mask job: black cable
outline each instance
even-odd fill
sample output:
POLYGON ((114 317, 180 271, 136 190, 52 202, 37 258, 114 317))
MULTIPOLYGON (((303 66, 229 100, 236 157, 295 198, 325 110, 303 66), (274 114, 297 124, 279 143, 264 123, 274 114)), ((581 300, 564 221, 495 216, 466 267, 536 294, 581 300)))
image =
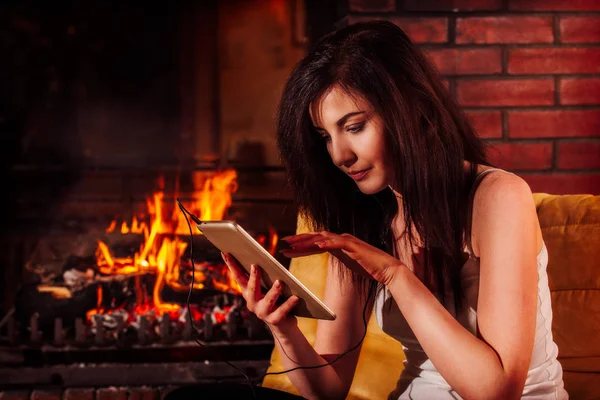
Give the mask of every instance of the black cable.
MULTIPOLYGON (((176 200, 180 209, 183 213, 188 226, 190 235, 190 257, 192 269, 192 277, 186 303, 190 325, 192 329, 192 333, 196 332, 190 305, 191 296, 195 279, 195 268, 193 252, 193 234, 190 222, 187 216, 188 215, 197 223, 201 222, 187 210, 182 204, 178 197, 176 200)), ((222 360, 228 365, 240 372, 245 377, 248 382, 254 398, 256 400, 258 399, 252 381, 245 372, 233 364, 226 360, 222 360)), ((195 336, 194 338, 196 343, 203 347, 210 347, 200 341, 195 336)))
MULTIPOLYGON (((290 369, 277 372, 267 372, 260 377, 253 380, 246 375, 242 370, 233 364, 223 359, 223 361, 241 373, 247 380, 251 388, 254 398, 257 399, 253 383, 261 381, 268 375, 279 375, 302 369, 316 369, 325 367, 331 365, 360 346, 366 337, 368 325, 366 315, 371 295, 369 290, 363 311, 364 332, 359 342, 353 347, 341 354, 331 361, 320 365, 308 366, 298 366, 290 369)), ((189 220, 190 217, 197 225, 203 222, 188 211, 182 204, 178 197, 176 200, 181 211, 184 215, 190 232, 190 256, 192 268, 192 280, 188 294, 186 304, 191 327, 193 332, 195 332, 195 328, 191 312, 190 305, 191 294, 193 289, 194 279, 194 273, 195 269, 193 257, 193 234, 189 220)), ((291 360, 275 334, 272 335, 278 342, 286 357, 291 360)), ((205 347, 209 347, 203 343, 196 338, 194 339, 198 345, 205 347)))
MULTIPOLYGON (((363 311, 364 332, 359 342, 354 346, 345 352, 341 354, 331 361, 321 365, 309 366, 300 366, 292 368, 287 370, 276 372, 270 372, 266 373, 260 378, 261 380, 268 375, 278 375, 290 372, 301 369, 315 369, 325 367, 330 365, 334 363, 340 359, 344 356, 358 348, 361 345, 365 338, 367 333, 367 326, 366 313, 369 303, 371 293, 369 291, 367 299, 363 311)), ((291 360, 291 358, 285 351, 279 340, 275 334, 272 334, 278 342, 286 357, 291 360)))

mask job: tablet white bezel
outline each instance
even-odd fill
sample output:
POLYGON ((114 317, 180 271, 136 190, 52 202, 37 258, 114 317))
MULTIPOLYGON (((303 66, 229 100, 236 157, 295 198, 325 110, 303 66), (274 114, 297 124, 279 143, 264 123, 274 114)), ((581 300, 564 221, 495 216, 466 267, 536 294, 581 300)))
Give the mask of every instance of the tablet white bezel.
POLYGON ((273 275, 281 275, 276 278, 279 279, 288 287, 291 292, 305 302, 305 306, 301 307, 296 306, 292 314, 303 317, 331 320, 336 318, 335 313, 330 309, 300 281, 292 274, 246 231, 236 221, 223 220, 218 221, 203 221, 196 226, 212 244, 224 253, 229 253, 233 255, 247 272, 250 273, 250 264, 254 261, 240 260, 235 254, 235 247, 236 239, 240 239, 251 245, 252 249, 259 252, 269 263, 265 265, 259 265, 264 272, 269 275, 268 280, 273 281, 270 276, 271 268, 277 269, 273 275), (236 236, 231 238, 232 242, 224 246, 220 243, 215 243, 220 241, 224 229, 236 236), (319 311, 318 315, 308 309, 309 304, 315 311, 319 311), (226 249, 225 246, 232 246, 233 248, 226 249))

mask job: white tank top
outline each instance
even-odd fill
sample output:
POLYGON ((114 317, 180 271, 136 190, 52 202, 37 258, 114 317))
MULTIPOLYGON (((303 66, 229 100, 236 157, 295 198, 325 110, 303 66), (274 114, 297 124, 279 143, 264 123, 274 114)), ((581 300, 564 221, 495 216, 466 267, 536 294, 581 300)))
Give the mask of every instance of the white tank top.
MULTIPOLYGON (((461 398, 449 385, 437 370, 422 348, 387 288, 382 288, 376 297, 374 310, 378 324, 384 332, 401 342, 406 357, 403 370, 394 390, 387 399, 441 399, 457 399, 461 398)), ((568 399, 562 377, 562 368, 557 359, 558 349, 553 340, 551 328, 552 324, 552 313, 550 293, 547 274, 548 253, 544 243, 537 257, 538 281, 538 297, 535 338, 532 356, 522 396, 526 399, 568 399)), ((479 260, 474 256, 469 242, 468 247, 470 256, 461 269, 461 281, 465 298, 465 310, 457 318, 450 293, 447 298, 448 310, 468 331, 477 337, 477 305, 479 285, 479 260)), ((477 176, 474 187, 475 189, 485 174, 498 169, 486 169, 477 176)))

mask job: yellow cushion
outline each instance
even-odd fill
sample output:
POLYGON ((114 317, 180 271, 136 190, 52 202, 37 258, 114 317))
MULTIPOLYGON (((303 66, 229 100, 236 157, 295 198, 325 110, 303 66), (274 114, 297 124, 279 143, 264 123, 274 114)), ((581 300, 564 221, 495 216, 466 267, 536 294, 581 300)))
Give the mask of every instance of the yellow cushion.
MULTIPOLYGON (((554 312, 553 334, 559 349, 559 357, 565 371, 565 385, 572 398, 600 398, 600 196, 582 195, 564 195, 560 196, 536 193, 534 197, 544 238, 549 254, 548 272, 554 312)), ((385 398, 394 388, 403 366, 402 362, 405 358, 400 343, 383 333, 372 316, 368 333, 363 344, 355 376, 348 399, 374 399, 385 398)), ((293 259, 289 270, 322 299, 326 275, 327 254, 293 259)), ((286 375, 266 376, 262 385, 297 394, 286 375)), ((315 320, 299 319, 299 326, 310 342, 314 343, 316 324, 315 320)), ((279 353, 275 350, 272 354, 270 372, 283 370, 279 353)), ((299 216, 297 232, 307 232, 306 222, 299 216)))
POLYGON ((600 398, 600 196, 584 195, 559 195, 535 194, 538 216, 549 255, 548 272, 552 300, 553 316, 553 335, 559 349, 559 359, 563 367, 565 386, 572 398, 600 398))
MULTIPOLYGON (((403 366, 404 354, 400 343, 381 331, 373 315, 368 324, 368 332, 362 347, 358 362, 355 376, 348 399, 376 399, 385 398, 394 388, 403 366)), ((327 254, 322 254, 294 259, 290 265, 290 270, 305 286, 319 297, 323 298, 327 269, 327 254)), ((278 375, 266 376, 263 382, 263 386, 298 394, 286 375, 278 375)), ((314 344, 316 329, 316 320, 300 318, 298 320, 299 327, 311 344, 314 344)), ((283 368, 279 352, 275 348, 271 358, 271 365, 267 372, 283 371, 283 368)), ((298 217, 297 233, 308 232, 305 219, 298 217)))

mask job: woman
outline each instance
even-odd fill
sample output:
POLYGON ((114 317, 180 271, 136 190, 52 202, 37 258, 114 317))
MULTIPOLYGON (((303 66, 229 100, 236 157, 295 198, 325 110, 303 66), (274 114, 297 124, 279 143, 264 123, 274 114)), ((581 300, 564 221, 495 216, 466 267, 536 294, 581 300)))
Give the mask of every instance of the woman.
MULTIPOLYGON (((403 343, 406 355, 405 368, 390 399, 520 398, 566 399, 561 370, 551 332, 552 315, 546 271, 547 257, 529 185, 515 175, 490 167, 482 144, 452 98, 429 60, 415 47, 401 29, 389 22, 370 22, 349 26, 323 37, 293 71, 285 87, 278 114, 278 144, 300 209, 312 223, 314 232, 286 238, 291 248, 284 253, 291 258, 327 251, 335 256, 330 258, 324 301, 339 317, 334 321, 319 321, 314 349, 308 342, 289 313, 298 299, 293 297, 276 307, 281 285, 275 285, 263 296, 259 290, 260 269, 256 267, 247 279, 231 256, 223 255, 242 288, 249 309, 266 322, 274 334, 286 369, 327 363, 359 342, 364 332, 363 310, 374 311, 383 330, 403 343)), ((345 398, 351 385, 359 353, 358 348, 335 363, 318 369, 298 369, 287 374, 296 388, 306 398, 345 398)))

